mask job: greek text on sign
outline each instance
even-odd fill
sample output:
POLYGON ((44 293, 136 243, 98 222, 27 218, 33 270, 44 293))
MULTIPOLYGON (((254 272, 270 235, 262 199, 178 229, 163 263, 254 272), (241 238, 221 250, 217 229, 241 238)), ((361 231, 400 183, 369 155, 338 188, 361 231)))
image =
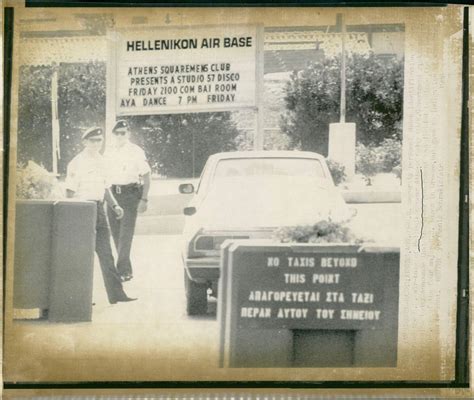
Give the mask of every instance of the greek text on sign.
POLYGON ((397 301, 393 287, 398 287, 398 271, 399 257, 398 253, 361 253, 357 251, 338 253, 336 248, 331 252, 299 253, 290 249, 286 251, 279 249, 273 254, 267 250, 246 253, 242 251, 234 255, 236 287, 237 318, 239 326, 249 328, 328 329, 346 329, 353 330, 382 328, 391 314, 397 301))
POLYGON ((115 81, 116 89, 116 115, 136 115, 222 111, 256 106, 256 70, 257 28, 253 26, 239 26, 168 28, 119 30, 114 44, 116 59, 115 81))

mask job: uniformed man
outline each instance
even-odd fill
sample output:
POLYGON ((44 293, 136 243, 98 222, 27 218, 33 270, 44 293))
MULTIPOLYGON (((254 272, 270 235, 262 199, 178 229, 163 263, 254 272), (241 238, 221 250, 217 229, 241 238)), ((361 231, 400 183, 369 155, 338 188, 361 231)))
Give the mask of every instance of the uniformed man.
POLYGON ((82 138, 84 150, 75 157, 68 165, 66 183, 67 196, 83 200, 95 201, 97 205, 96 236, 96 245, 95 250, 98 256, 108 299, 111 304, 136 300, 127 296, 123 289, 120 277, 115 267, 111 246, 109 226, 104 208, 104 199, 114 212, 113 218, 117 220, 123 218, 124 212, 115 199, 110 190, 110 186, 107 175, 106 163, 100 152, 103 145, 103 130, 99 128, 91 128, 85 132, 82 138))
POLYGON ((133 278, 133 272, 130 255, 137 217, 137 213, 146 212, 150 182, 150 168, 147 162, 144 151, 138 146, 130 142, 130 130, 127 121, 119 120, 115 125, 112 131, 114 140, 111 146, 107 148, 105 155, 109 167, 112 191, 119 204, 124 211, 124 216, 120 220, 111 218, 115 212, 111 206, 107 207, 112 234, 118 255, 117 264, 117 269, 123 281, 127 281, 133 278))

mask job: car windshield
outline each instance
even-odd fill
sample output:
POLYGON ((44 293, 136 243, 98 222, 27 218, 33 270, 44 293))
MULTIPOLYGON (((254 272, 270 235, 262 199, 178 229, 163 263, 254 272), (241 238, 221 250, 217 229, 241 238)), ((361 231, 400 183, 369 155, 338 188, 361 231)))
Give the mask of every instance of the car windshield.
POLYGON ((297 177, 304 177, 320 179, 325 179, 324 170, 319 160, 313 159, 291 158, 267 158, 263 159, 250 158, 246 159, 227 159, 219 161, 216 167, 214 179, 245 177, 269 177, 274 176, 297 177))

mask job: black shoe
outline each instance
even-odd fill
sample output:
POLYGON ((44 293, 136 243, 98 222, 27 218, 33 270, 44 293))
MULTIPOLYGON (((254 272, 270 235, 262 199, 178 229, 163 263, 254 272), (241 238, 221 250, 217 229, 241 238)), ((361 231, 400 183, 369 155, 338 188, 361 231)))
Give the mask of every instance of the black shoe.
POLYGON ((117 300, 120 302, 130 302, 138 300, 138 298, 132 298, 127 296, 127 297, 117 300))
POLYGON ((126 296, 119 299, 112 301, 109 302, 112 304, 116 304, 118 302, 129 302, 138 300, 138 298, 131 298, 127 296, 126 296))

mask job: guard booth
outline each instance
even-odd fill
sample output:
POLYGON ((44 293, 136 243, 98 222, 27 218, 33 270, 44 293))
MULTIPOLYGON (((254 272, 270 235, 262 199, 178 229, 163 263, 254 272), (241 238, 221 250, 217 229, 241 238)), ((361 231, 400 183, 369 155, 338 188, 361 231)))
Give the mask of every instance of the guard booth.
POLYGON ((397 367, 399 277, 400 252, 398 248, 354 246, 350 245, 282 244, 251 240, 226 241, 222 248, 218 317, 220 329, 220 367, 384 367, 397 367))

